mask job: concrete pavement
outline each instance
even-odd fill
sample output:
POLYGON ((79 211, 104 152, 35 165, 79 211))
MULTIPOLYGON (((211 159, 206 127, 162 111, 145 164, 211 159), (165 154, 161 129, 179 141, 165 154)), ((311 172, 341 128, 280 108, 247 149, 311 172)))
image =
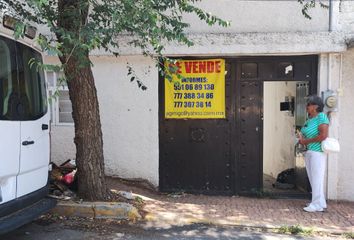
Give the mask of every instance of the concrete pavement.
MULTIPOLYGON (((302 210, 308 200, 298 199, 278 199, 220 196, 190 195, 192 194, 170 195, 162 194, 133 186, 121 185, 117 185, 109 183, 111 189, 116 190, 132 191, 134 196, 138 196, 144 200, 143 213, 143 221, 149 226, 168 227, 186 225, 196 223, 208 223, 223 226, 236 226, 273 229, 288 226, 294 226, 298 225, 302 228, 325 233, 338 234, 354 232, 354 202, 328 201, 328 209, 324 212, 308 213, 302 210)), ((120 206, 110 203, 103 206, 106 210, 101 212, 102 216, 115 217, 135 220, 139 219, 134 210, 130 213, 117 210, 120 206)), ((81 212, 77 210, 86 204, 60 202, 56 210, 66 208, 66 212, 60 214, 69 215, 69 213, 81 212)), ((90 216, 100 218, 96 210, 96 215, 90 216)), ((90 203, 86 203, 90 207, 90 203)))
POLYGON ((145 217, 148 221, 155 222, 158 224, 165 224, 178 225, 194 223, 209 223, 219 225, 227 225, 244 226, 262 228, 279 228, 283 226, 293 226, 297 225, 317 231, 329 233, 335 233, 354 232, 354 204, 345 202, 329 202, 328 209, 324 212, 308 213, 302 210, 306 203, 306 200, 264 199, 241 197, 200 196, 192 195, 187 195, 179 198, 163 198, 157 199, 149 198, 145 198, 146 204, 144 208, 148 213, 145 217))

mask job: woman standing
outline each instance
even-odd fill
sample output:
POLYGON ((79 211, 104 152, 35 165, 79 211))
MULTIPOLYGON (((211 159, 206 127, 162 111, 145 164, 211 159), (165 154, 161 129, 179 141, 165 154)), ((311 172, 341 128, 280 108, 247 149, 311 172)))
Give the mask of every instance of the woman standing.
POLYGON ((305 154, 305 164, 312 191, 312 198, 311 203, 303 209, 308 212, 322 212, 327 206, 324 191, 324 182, 326 163, 326 155, 321 148, 321 142, 328 137, 328 133, 329 121, 327 117, 323 112, 323 108, 324 106, 321 98, 314 95, 308 98, 306 110, 308 114, 308 118, 301 130, 301 133, 299 137, 299 143, 307 146, 307 150, 305 154))

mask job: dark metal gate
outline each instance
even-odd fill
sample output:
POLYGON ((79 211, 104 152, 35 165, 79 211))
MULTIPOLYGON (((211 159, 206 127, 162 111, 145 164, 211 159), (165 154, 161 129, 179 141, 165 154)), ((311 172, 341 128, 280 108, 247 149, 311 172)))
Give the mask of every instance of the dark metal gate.
POLYGON ((238 97, 239 101, 237 101, 239 112, 237 119, 238 124, 237 133, 239 140, 239 149, 236 155, 238 160, 237 163, 237 174, 238 192, 247 192, 259 189, 262 187, 262 175, 263 171, 262 160, 263 153, 262 148, 263 124, 262 119, 262 110, 263 82, 255 80, 240 80, 238 86, 239 86, 238 97))
MULTIPOLYGON (((233 179, 232 162, 230 154, 231 150, 231 125, 233 122, 233 114, 231 114, 231 66, 230 62, 226 62, 226 69, 227 73, 225 77, 226 94, 226 119, 191 119, 187 120, 175 119, 162 119, 164 114, 160 114, 160 165, 159 169, 160 179, 160 191, 183 191, 199 193, 222 194, 231 194, 233 191, 233 179)), ((164 81, 160 81, 160 96, 163 96, 164 85, 164 81)), ((160 111, 163 113, 164 105, 164 101, 160 101, 160 111)))
POLYGON ((248 193, 262 188, 263 170, 263 81, 308 81, 310 85, 310 93, 316 93, 317 75, 317 56, 296 56, 292 57, 257 57, 226 59, 225 95, 226 99, 226 119, 202 119, 198 120, 164 119, 164 80, 160 78, 159 91, 160 99, 159 112, 160 123, 159 142, 159 186, 161 191, 170 192, 178 192, 182 191, 195 193, 216 194, 231 194, 248 193))

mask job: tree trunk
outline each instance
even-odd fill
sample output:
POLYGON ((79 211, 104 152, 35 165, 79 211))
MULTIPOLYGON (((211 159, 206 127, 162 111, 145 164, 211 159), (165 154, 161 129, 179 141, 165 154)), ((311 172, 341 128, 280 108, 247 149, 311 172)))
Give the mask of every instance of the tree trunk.
POLYGON ((68 62, 65 72, 66 76, 73 76, 73 78, 68 81, 68 85, 70 97, 72 103, 73 115, 75 126, 75 137, 74 141, 76 146, 76 161, 78 169, 78 182, 79 196, 85 199, 92 200, 103 200, 107 199, 107 193, 108 193, 105 182, 104 165, 103 146, 98 99, 93 76, 90 65, 77 71, 78 62, 73 59, 68 62))
POLYGON ((78 180, 79 196, 88 200, 104 200, 108 198, 108 193, 105 181, 102 133, 101 128, 98 99, 89 58, 89 52, 85 45, 85 38, 80 35, 83 28, 87 22, 87 17, 89 6, 88 0, 58 0, 58 26, 65 31, 56 32, 58 40, 61 44, 61 49, 62 54, 59 58, 64 67, 64 70, 68 85, 70 98, 72 103, 73 116, 75 127, 76 162, 78 170, 78 180))

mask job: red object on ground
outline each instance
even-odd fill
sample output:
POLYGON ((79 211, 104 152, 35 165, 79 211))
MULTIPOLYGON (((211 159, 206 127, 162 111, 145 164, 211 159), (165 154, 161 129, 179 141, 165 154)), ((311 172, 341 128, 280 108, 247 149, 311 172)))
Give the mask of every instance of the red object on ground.
POLYGON ((77 170, 73 170, 73 171, 63 176, 61 180, 67 185, 69 185, 73 183, 74 181, 75 175, 77 170))

